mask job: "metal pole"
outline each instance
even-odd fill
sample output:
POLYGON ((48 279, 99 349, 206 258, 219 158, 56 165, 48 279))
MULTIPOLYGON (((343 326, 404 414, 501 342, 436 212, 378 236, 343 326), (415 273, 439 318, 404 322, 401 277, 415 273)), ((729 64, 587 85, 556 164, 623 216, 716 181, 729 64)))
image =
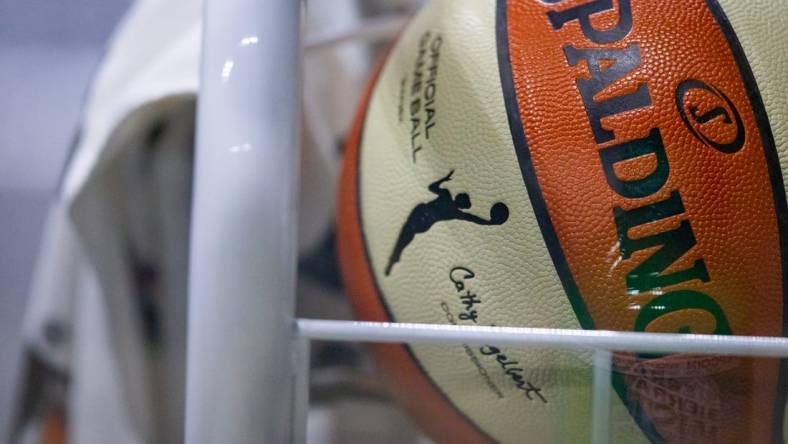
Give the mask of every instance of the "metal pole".
POLYGON ((392 14, 385 16, 365 20, 360 26, 350 29, 338 31, 326 32, 318 34, 307 35, 304 40, 304 48, 306 52, 326 50, 343 43, 357 41, 365 41, 370 42, 383 41, 393 38, 406 24, 410 18, 410 14, 392 14))
POLYGON ((293 431, 293 437, 292 442, 295 444, 306 444, 307 423, 309 407, 310 375, 310 339, 300 337, 296 339, 293 352, 294 362, 293 431))
POLYGON ((612 354, 610 351, 602 349, 595 349, 593 356, 593 381, 592 404, 592 444, 605 444, 610 442, 609 429, 609 424, 611 400, 611 376, 612 354))
POLYGON ((788 357, 788 338, 776 337, 758 337, 659 333, 625 332, 590 330, 441 325, 432 324, 396 323, 297 319, 297 333, 306 338, 318 340, 396 343, 465 344, 483 345, 492 342, 503 345, 579 350, 600 348, 615 351, 631 351, 655 353, 688 353, 710 355, 725 355, 755 357, 788 357))
POLYGON ((189 333, 187 373, 186 443, 286 443, 291 437, 292 357, 296 243, 295 197, 298 160, 298 122, 300 98, 300 2, 292 0, 205 0, 204 27, 191 240, 189 290, 189 333))

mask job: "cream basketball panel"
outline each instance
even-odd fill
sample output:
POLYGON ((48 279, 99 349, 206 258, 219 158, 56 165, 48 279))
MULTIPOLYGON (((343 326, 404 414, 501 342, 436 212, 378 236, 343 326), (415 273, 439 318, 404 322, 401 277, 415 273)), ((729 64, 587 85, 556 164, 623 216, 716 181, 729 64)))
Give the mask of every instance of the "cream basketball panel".
MULTIPOLYGON (((395 321, 445 324, 580 328, 554 267, 526 191, 512 141, 502 92, 496 46, 495 2, 437 1, 429 3, 410 25, 392 51, 371 98, 361 140, 359 188, 362 226, 372 271, 391 316, 395 321), (444 213, 445 219, 425 215, 425 205, 444 213), (462 204, 464 193, 470 206, 462 204)), ((591 372, 589 353, 549 350, 519 350, 491 345, 483 347, 412 346, 411 350, 427 374, 452 403, 493 439, 515 443, 527 436, 533 442, 561 442, 587 440, 590 432, 591 372)), ((617 395, 613 393, 613 431, 618 442, 644 439, 617 395)))

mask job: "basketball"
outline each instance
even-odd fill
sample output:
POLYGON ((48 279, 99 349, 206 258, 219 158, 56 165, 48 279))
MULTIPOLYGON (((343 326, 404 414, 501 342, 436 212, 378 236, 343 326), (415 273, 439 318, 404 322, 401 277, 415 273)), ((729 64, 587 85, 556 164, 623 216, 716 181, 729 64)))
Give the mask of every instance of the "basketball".
MULTIPOLYGON (((429 2, 401 33, 372 75, 348 138, 339 186, 337 240, 343 280, 358 319, 390 322, 785 337, 788 222, 785 185, 788 166, 788 2, 757 0, 445 0, 429 2)), ((372 350, 396 397, 435 442, 590 442, 593 352, 490 345, 376 344, 372 350)), ((787 372, 778 359, 688 355, 649 355, 617 351, 610 370, 610 442, 782 442, 787 372)))

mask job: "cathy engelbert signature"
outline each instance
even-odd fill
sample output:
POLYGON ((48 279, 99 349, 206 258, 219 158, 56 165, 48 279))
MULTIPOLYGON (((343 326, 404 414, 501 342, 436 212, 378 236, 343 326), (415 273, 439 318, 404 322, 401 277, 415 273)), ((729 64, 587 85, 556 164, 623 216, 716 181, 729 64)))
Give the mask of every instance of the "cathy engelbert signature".
MULTIPOLYGON (((483 299, 468 287, 468 283, 477 277, 475 273, 467 267, 453 267, 449 274, 449 278, 453 285, 462 308, 455 318, 448 304, 442 301, 441 306, 451 324, 458 325, 458 320, 479 324, 480 307, 483 303, 483 299)), ((491 345, 485 345, 477 349, 480 354, 496 362, 502 372, 507 376, 517 389, 523 391, 528 400, 540 400, 543 404, 548 402, 541 389, 525 378, 525 371, 520 362, 509 357, 498 347, 491 345)), ((502 398, 503 396, 497 388, 479 362, 472 350, 466 345, 466 352, 474 363, 490 389, 502 398)))

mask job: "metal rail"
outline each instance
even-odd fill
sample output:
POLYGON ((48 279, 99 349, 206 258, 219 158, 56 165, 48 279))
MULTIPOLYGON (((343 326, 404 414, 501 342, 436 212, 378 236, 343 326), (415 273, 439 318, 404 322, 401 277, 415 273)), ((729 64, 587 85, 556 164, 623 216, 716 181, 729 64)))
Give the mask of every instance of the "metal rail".
POLYGON ((443 325, 298 319, 295 324, 298 335, 315 340, 374 342, 431 343, 456 344, 476 344, 481 345, 494 342, 502 345, 550 348, 648 352, 653 353, 683 353, 761 357, 788 357, 788 338, 729 336, 689 334, 647 333, 592 330, 579 330, 443 325))
POLYGON ((202 68, 198 107, 198 126, 190 258, 186 428, 186 443, 282 443, 292 439, 291 405, 292 383, 292 325, 294 313, 296 260, 296 203, 301 65, 300 2, 291 0, 206 0, 204 7, 202 68))
MULTIPOLYGON (((295 361, 296 380, 307 385, 309 378, 308 349, 310 340, 399 343, 466 344, 480 345, 492 343, 511 346, 583 350, 593 350, 592 417, 591 443, 596 444, 610 443, 609 425, 611 398, 612 351, 626 351, 660 353, 682 353, 760 357, 788 357, 788 338, 625 332, 586 330, 470 326, 297 319, 294 325, 294 335, 296 342, 296 356, 303 357, 295 361)), ((297 406, 293 420, 296 428, 305 428, 308 399, 308 390, 296 387, 295 401, 297 406)))

